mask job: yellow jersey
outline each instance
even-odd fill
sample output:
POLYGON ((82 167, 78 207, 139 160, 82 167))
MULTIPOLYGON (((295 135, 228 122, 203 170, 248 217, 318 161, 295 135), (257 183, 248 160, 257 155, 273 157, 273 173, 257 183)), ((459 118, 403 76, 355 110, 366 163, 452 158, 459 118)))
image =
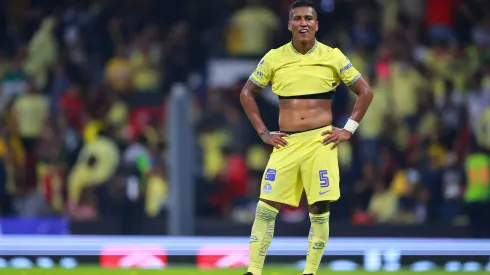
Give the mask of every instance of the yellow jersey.
POLYGON ((327 93, 329 99, 342 80, 348 87, 360 78, 361 74, 353 66, 349 59, 337 48, 332 48, 315 40, 315 43, 311 50, 304 55, 295 50, 291 42, 280 47, 269 51, 262 59, 250 77, 250 81, 263 88, 272 82, 272 91, 280 97, 294 97, 308 95, 313 95, 327 93))

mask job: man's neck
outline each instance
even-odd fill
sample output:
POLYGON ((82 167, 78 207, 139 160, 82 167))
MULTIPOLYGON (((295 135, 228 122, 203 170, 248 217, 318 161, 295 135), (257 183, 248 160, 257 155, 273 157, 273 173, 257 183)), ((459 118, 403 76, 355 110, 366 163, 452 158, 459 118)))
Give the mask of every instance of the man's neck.
POLYGON ((292 43, 292 44, 295 50, 300 53, 303 54, 305 54, 309 52, 314 46, 316 42, 316 39, 306 42, 308 43, 303 43, 299 41, 295 41, 293 38, 292 43))

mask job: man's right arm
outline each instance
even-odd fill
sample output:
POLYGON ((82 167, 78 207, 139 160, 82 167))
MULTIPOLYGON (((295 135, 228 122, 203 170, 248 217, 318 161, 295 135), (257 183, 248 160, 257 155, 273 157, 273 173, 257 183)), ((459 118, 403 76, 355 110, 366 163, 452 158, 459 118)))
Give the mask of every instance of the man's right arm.
POLYGON ((267 133, 268 131, 260 115, 258 107, 256 103, 255 98, 270 82, 272 78, 273 70, 273 66, 272 49, 262 58, 244 86, 241 92, 240 96, 240 100, 246 114, 253 125, 258 134, 263 138, 264 133, 267 133))
POLYGON ((273 64, 272 66, 273 57, 271 56, 273 51, 271 50, 264 56, 242 89, 240 96, 240 101, 244 109, 247 116, 262 140, 266 143, 272 145, 278 149, 282 146, 286 146, 287 142, 282 138, 288 135, 284 133, 274 132, 269 132, 261 117, 255 98, 268 84, 271 81, 273 73, 273 64))
POLYGON ((277 149, 288 145, 287 141, 282 138, 289 135, 279 132, 270 132, 266 127, 260 115, 259 109, 256 102, 255 97, 261 92, 263 88, 254 83, 256 80, 252 78, 247 81, 242 90, 240 96, 240 101, 244 109, 247 116, 253 125, 263 142, 273 146, 277 149))
POLYGON ((264 89, 257 85, 251 80, 249 79, 244 86, 240 94, 240 102, 244 109, 247 116, 251 122, 253 126, 257 132, 261 137, 268 132, 268 131, 261 117, 259 109, 256 102, 255 97, 264 89))

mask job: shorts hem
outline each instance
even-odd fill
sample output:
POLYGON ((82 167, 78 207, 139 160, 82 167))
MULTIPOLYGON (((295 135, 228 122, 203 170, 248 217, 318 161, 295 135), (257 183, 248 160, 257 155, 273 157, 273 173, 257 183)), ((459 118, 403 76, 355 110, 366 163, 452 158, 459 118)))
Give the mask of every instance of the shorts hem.
POLYGON ((339 200, 340 198, 341 197, 334 198, 330 198, 326 197, 324 198, 312 200, 310 203, 310 200, 306 200, 308 201, 308 205, 311 205, 317 202, 327 201, 331 202, 335 202, 339 200))
POLYGON ((268 198, 260 196, 259 199, 263 199, 265 200, 274 202, 283 204, 288 205, 294 207, 299 207, 299 202, 295 204, 290 204, 292 203, 287 202, 284 200, 280 200, 268 198))

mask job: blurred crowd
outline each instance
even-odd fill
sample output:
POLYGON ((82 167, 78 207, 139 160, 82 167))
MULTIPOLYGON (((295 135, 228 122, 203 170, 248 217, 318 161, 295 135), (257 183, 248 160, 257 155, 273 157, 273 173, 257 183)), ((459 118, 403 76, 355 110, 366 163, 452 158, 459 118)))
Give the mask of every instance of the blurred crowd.
MULTIPOLYGON (((209 216, 248 222, 252 220, 262 175, 271 149, 262 143, 242 111, 238 98, 242 86, 251 72, 244 73, 229 85, 215 85, 206 80, 212 77, 207 65, 210 60, 257 61, 270 49, 288 42, 291 34, 287 31, 288 9, 293 0, 180 1, 132 0, 121 2, 107 0, 75 1, 52 0, 48 1, 6 0, 2 23, 0 65, 1 84, 0 105, 0 213, 4 215, 35 216, 62 214, 78 220, 93 219, 113 212, 115 207, 155 217, 165 208, 169 188, 166 122, 167 106, 173 83, 185 82, 193 98, 192 104, 196 144, 196 212, 199 217, 209 216)), ((487 225, 485 214, 490 208, 490 3, 483 0, 317 0, 320 29, 317 36, 319 41, 342 50, 373 87, 375 98, 353 139, 340 147, 342 199, 334 205, 333 220, 349 220, 356 224, 383 223, 415 224, 441 220, 463 225, 469 221, 477 231, 487 225)), ((345 87, 340 87, 334 102, 334 125, 341 127, 349 117, 356 96, 345 87)), ((277 98, 265 96, 257 98, 264 120, 270 129, 277 128, 277 98)), ((298 209, 286 207, 280 217, 291 222, 306 219, 305 200, 298 209)))

